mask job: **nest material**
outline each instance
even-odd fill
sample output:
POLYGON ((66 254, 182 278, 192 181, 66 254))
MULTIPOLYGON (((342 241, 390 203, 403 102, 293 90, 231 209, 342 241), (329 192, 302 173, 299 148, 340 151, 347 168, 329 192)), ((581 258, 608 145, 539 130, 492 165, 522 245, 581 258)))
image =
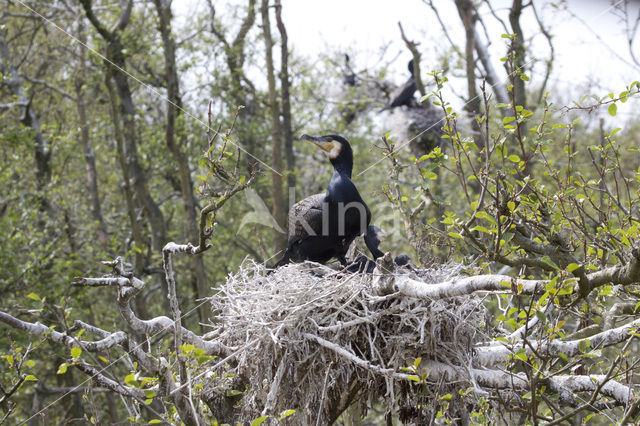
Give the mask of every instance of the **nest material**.
POLYGON ((389 118, 389 126, 393 138, 399 142, 403 143, 410 140, 410 151, 417 157, 427 154, 442 143, 442 128, 445 123, 442 110, 434 106, 424 105, 423 106, 395 108, 389 118))
MULTIPOLYGON (((236 383, 227 382, 226 386, 242 386, 242 414, 233 421, 250 421, 264 414, 278 413, 288 409, 297 409, 295 422, 314 423, 321 418, 323 424, 333 420, 340 402, 351 392, 351 397, 364 403, 386 401, 389 408, 407 406, 415 416, 416 401, 411 399, 408 387, 417 385, 398 376, 409 374, 402 368, 412 366, 418 357, 459 365, 468 365, 474 343, 481 338, 477 330, 485 317, 484 306, 471 296, 426 302, 393 295, 380 297, 371 286, 372 275, 341 273, 320 264, 289 264, 266 276, 263 266, 246 264, 221 287, 219 293, 210 299, 218 321, 216 325, 216 340, 228 346, 238 348, 238 354, 228 366, 236 383)), ((451 265, 436 269, 413 272, 424 282, 439 282, 458 274, 459 266, 451 265)), ((443 383, 429 383, 428 379, 419 393, 426 399, 442 391, 443 383)), ((220 383, 210 382, 206 391, 221 393, 220 383)))

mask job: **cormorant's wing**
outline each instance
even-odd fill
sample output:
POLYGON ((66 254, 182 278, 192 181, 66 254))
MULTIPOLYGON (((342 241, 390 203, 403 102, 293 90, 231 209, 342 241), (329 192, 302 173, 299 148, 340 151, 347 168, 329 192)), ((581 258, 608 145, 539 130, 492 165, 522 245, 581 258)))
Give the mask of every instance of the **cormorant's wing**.
POLYGON ((305 198, 292 206, 289 212, 288 223, 288 244, 291 245, 310 236, 318 235, 322 235, 322 206, 325 199, 325 193, 320 193, 305 198))
POLYGON ((417 88, 415 80, 412 76, 406 83, 401 86, 397 88, 391 93, 389 103, 382 109, 385 110, 404 105, 409 105, 412 98, 417 88))

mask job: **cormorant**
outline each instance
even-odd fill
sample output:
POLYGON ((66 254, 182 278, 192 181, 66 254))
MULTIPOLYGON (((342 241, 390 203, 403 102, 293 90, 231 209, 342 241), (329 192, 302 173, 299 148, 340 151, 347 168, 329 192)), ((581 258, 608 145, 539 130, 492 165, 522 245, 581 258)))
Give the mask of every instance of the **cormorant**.
POLYGON ((356 75, 350 65, 350 58, 348 54, 345 54, 345 65, 343 71, 343 84, 351 87, 355 87, 359 85, 356 79, 356 75))
MULTIPOLYGON (((384 254, 379 248, 380 243, 384 240, 384 232, 378 227, 374 225, 369 225, 364 240, 374 259, 372 260, 363 255, 359 257, 347 267, 347 271, 352 272, 360 272, 373 273, 376 266, 376 259, 383 256, 384 254)), ((400 254, 394 258, 395 265, 401 267, 406 267, 410 269, 414 268, 413 262, 407 254, 400 254)))
POLYGON ((276 268, 290 262, 299 262, 307 260, 325 263, 335 256, 343 266, 347 264, 345 256, 350 245, 355 238, 365 232, 371 220, 371 213, 351 179, 353 164, 353 154, 349 141, 338 135, 311 136, 304 134, 299 139, 313 142, 324 151, 335 169, 325 194, 316 194, 302 200, 291 207, 288 220, 288 246, 282 258, 273 266, 276 268))
POLYGON ((408 64, 408 69, 411 75, 409 79, 401 86, 397 88, 391 93, 389 101, 381 111, 404 105, 411 106, 414 100, 413 96, 417 88, 413 67, 413 59, 411 59, 408 64))

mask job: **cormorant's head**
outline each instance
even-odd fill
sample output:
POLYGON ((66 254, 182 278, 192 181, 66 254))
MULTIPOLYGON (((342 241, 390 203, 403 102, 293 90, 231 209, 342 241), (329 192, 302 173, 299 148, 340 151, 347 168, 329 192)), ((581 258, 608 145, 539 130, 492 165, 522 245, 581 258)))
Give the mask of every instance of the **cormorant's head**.
POLYGON ((397 256, 396 257, 394 261, 397 266, 410 266, 411 258, 406 254, 401 254, 397 256))
POLYGON ((346 170, 350 176, 353 163, 353 153, 350 144, 344 137, 337 135, 310 136, 306 134, 302 134, 299 139, 310 141, 323 150, 334 166, 346 170))

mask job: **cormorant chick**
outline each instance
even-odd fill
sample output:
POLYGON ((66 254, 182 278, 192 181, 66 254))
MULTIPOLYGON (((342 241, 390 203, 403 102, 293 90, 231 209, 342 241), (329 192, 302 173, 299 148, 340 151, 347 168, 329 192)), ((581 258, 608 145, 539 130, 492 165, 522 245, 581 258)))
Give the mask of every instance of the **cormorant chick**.
POLYGON ((397 88, 391 93, 389 101, 381 111, 390 109, 404 105, 408 106, 412 106, 414 100, 413 96, 417 88, 413 67, 413 59, 411 59, 408 64, 408 69, 410 73, 410 78, 401 86, 397 88))
MULTIPOLYGON (((364 239, 366 245, 369 249, 373 257, 373 260, 369 259, 364 255, 359 257, 346 268, 350 272, 360 272, 373 273, 376 266, 376 259, 383 256, 384 254, 378 247, 383 240, 384 242, 384 232, 378 227, 374 225, 370 225, 367 229, 367 232, 364 239)), ((413 262, 407 254, 399 254, 394 260, 395 265, 399 267, 406 267, 410 269, 414 268, 413 262)))
POLYGON ((371 219, 371 213, 351 179, 353 164, 353 154, 349 141, 338 135, 311 136, 304 134, 299 139, 311 141, 324 151, 335 169, 325 194, 316 194, 306 198, 293 205, 289 212, 288 225, 288 246, 282 258, 273 266, 276 268, 290 262, 313 261, 324 264, 335 256, 342 265, 347 265, 345 255, 352 241, 359 235, 364 234, 371 219))

